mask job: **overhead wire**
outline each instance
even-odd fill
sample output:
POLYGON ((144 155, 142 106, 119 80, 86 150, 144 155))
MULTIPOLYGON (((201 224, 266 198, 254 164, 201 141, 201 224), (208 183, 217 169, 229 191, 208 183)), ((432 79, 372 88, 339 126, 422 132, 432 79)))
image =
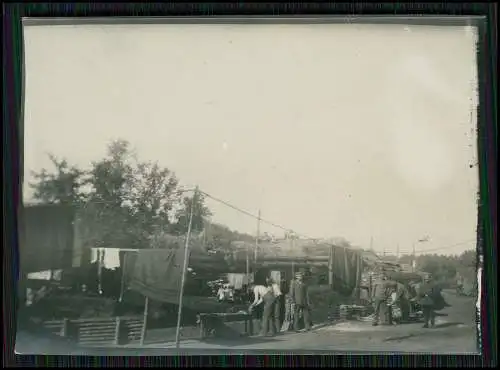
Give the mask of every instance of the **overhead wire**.
POLYGON ((460 242, 442 247, 433 248, 419 251, 416 253, 421 254, 425 254, 431 252, 443 250, 446 250, 459 246, 474 242, 476 242, 476 240, 475 239, 471 239, 469 240, 468 240, 460 242))
POLYGON ((318 238, 313 238, 301 233, 297 233, 292 229, 268 220, 262 218, 238 207, 226 201, 220 199, 200 190, 197 190, 201 193, 207 197, 226 206, 235 210, 250 217, 260 221, 261 222, 282 230, 290 232, 292 231, 298 236, 303 237, 307 239, 318 240, 318 238))
MULTIPOLYGON (((323 240, 320 238, 315 238, 302 233, 298 233, 292 228, 287 227, 272 221, 263 218, 241 208, 230 203, 230 202, 223 200, 197 188, 189 188, 185 189, 181 189, 176 192, 178 194, 183 194, 189 192, 198 192, 203 195, 210 199, 226 206, 232 209, 256 220, 258 220, 262 223, 269 225, 287 232, 292 232, 299 237, 310 240, 315 241, 323 240)), ((455 247, 476 241, 475 239, 472 239, 442 247, 433 248, 419 251, 416 253, 421 254, 425 254, 431 252, 450 249, 455 247)), ((88 203, 97 203, 95 204, 104 203, 111 203, 113 202, 99 201, 91 201, 88 203)), ((348 249, 350 247, 342 247, 348 249)))

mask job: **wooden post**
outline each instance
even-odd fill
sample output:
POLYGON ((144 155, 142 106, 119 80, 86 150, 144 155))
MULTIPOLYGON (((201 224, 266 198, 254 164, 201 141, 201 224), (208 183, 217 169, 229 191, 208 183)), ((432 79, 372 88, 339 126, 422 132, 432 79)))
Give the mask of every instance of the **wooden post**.
POLYGON ((260 228, 261 214, 261 210, 259 209, 258 213, 257 228, 255 244, 254 253, 254 261, 256 264, 257 260, 258 252, 260 233, 260 228))
POLYGON ((246 245, 246 272, 247 280, 250 273, 250 257, 249 255, 250 251, 250 247, 248 243, 246 245))
POLYGON ((127 252, 123 252, 125 253, 123 263, 122 270, 121 283, 119 300, 120 304, 122 302, 125 288, 125 280, 127 264, 128 250, 127 252))
POLYGON ((64 337, 68 337, 69 333, 69 327, 70 325, 68 317, 63 319, 63 324, 61 332, 61 336, 64 337))
POLYGON ((181 285, 179 299, 176 332, 176 338, 175 340, 176 344, 176 348, 180 348, 180 330, 182 315, 182 311, 184 288, 186 275, 186 271, 188 266, 189 246, 189 241, 191 232, 193 217, 193 211, 197 197, 198 193, 198 187, 196 187, 193 195, 190 212, 188 227, 185 243, 185 249, 182 274, 181 285))
POLYGON ((249 336, 253 336, 254 332, 253 321, 253 316, 251 315, 249 315, 248 320, 248 334, 249 336))
POLYGON ((121 337, 121 333, 122 323, 121 318, 117 316, 116 318, 115 325, 115 331, 114 344, 117 345, 121 344, 120 342, 121 337))
POLYGON ((101 295, 102 295, 103 291, 102 290, 102 272, 104 261, 104 259, 105 249, 101 248, 99 248, 97 253, 98 259, 98 294, 101 295))
POLYGON ((373 288, 373 277, 371 273, 370 272, 369 279, 369 292, 370 302, 371 300, 373 288))
POLYGON ((334 248, 333 244, 330 248, 329 254, 328 269, 328 283, 330 288, 333 289, 333 264, 334 252, 334 248))
POLYGON ((413 252, 412 250, 412 257, 413 255, 412 262, 412 272, 415 272, 416 256, 416 252, 415 243, 413 243, 412 248, 413 252))
POLYGON ((146 334, 147 322, 149 307, 149 298, 147 297, 145 297, 145 301, 143 317, 143 324, 141 332, 140 343, 141 346, 144 345, 145 338, 146 334))

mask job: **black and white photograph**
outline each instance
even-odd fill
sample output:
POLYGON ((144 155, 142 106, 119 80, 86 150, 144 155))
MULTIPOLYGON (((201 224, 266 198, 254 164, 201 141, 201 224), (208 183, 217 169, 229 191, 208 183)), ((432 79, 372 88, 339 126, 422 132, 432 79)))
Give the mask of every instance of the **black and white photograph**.
POLYGON ((180 351, 250 352, 401 353, 461 354, 478 353, 481 258, 477 251, 479 176, 477 138, 478 81, 476 26, 434 25, 332 22, 242 22, 74 23, 41 24, 25 20, 23 28, 24 46, 23 169, 19 240, 20 269, 16 354, 132 353, 166 355, 180 351))

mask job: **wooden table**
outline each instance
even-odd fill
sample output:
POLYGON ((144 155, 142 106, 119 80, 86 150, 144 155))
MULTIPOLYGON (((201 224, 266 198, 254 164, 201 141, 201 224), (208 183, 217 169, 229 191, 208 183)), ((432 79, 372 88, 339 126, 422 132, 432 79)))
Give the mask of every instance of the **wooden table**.
POLYGON ((198 316, 198 322, 200 329, 200 339, 206 338, 210 333, 214 329, 221 325, 230 322, 244 321, 245 325, 245 335, 253 335, 253 326, 252 315, 245 313, 200 313, 198 316))

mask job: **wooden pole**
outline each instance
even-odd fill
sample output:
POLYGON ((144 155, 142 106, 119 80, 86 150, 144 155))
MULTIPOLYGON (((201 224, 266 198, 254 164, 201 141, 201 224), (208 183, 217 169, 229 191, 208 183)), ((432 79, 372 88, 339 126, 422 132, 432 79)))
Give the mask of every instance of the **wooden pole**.
POLYGON ((147 322, 149 307, 149 299, 146 295, 145 300, 143 316, 143 324, 141 332, 140 343, 141 346, 144 345, 145 338, 146 334, 147 322))
POLYGON ((415 243, 413 243, 412 248, 413 249, 412 256, 413 256, 412 261, 412 272, 415 272, 416 256, 416 252, 415 243))
POLYGON ((120 304, 122 302, 125 288, 125 281, 127 260, 128 254, 130 252, 123 252, 125 253, 123 263, 122 270, 121 283, 119 300, 120 304))
POLYGON ((97 253, 98 261, 98 294, 101 295, 102 295, 103 291, 102 290, 102 273, 104 257, 104 249, 99 248, 97 253))
MULTIPOLYGON (((294 234, 292 234, 291 242, 291 246, 292 252, 292 254, 295 248, 295 241, 294 234)), ((295 274, 295 262, 296 261, 292 260, 292 275, 294 278, 295 274)))
POLYGON ((250 251, 250 247, 247 243, 246 250, 246 276, 248 277, 250 273, 250 257, 249 255, 250 251))
POLYGON ((398 261, 400 257, 400 253, 399 244, 398 242, 396 249, 396 256, 398 259, 398 261))
POLYGON ((190 212, 188 227, 185 243, 184 257, 182 275, 180 292, 179 297, 178 313, 177 317, 176 336, 175 340, 176 348, 180 348, 180 330, 182 315, 183 298, 187 266, 188 268, 189 244, 192 226, 193 216, 193 212, 198 193, 198 187, 196 187, 193 195, 190 212))
POLYGON ((333 266, 334 250, 334 246, 331 246, 330 249, 329 253, 328 268, 328 283, 331 289, 333 289, 333 266))
POLYGON ((260 208, 258 212, 257 229, 257 233, 255 242, 254 255, 254 261, 256 264, 257 260, 258 250, 260 234, 260 228, 261 216, 261 212, 260 208))

